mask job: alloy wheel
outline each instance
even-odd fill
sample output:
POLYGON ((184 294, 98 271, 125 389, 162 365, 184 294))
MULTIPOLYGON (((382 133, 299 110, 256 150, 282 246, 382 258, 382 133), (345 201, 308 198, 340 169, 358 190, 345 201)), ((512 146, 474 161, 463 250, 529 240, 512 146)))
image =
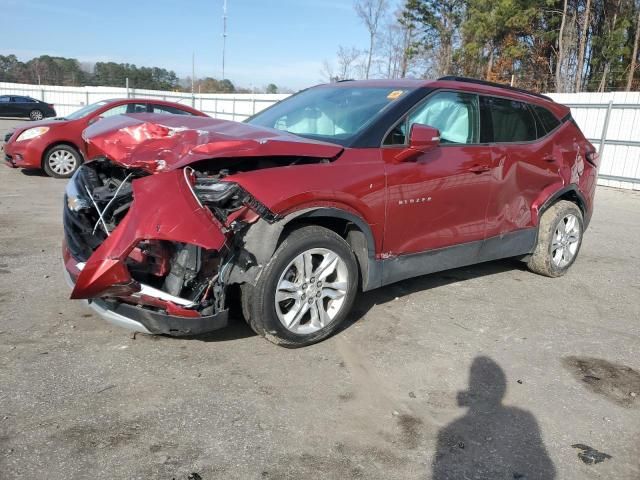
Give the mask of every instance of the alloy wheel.
POLYGON ((568 214, 561 219, 556 226, 551 245, 551 253, 553 262, 557 267, 562 268, 569 264, 573 259, 576 254, 579 244, 581 232, 580 229, 580 223, 574 214, 568 214))
POLYGON ((330 324, 338 314, 344 304, 349 285, 348 269, 346 264, 338 254, 326 248, 314 248, 305 251, 294 258, 284 270, 277 284, 275 295, 275 307, 278 318, 286 329, 297 334, 310 334, 318 331, 330 324))
POLYGON ((30 113, 30 118, 35 121, 38 121, 43 119, 43 115, 41 111, 37 110, 35 110, 30 113))

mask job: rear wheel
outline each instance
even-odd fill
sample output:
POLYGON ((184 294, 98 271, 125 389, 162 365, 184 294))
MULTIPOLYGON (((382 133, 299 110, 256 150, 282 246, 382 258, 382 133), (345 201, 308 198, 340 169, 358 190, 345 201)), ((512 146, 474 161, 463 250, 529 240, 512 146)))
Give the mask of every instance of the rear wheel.
POLYGON ((29 116, 31 120, 36 121, 42 120, 44 117, 43 112, 37 109, 35 109, 30 112, 29 116))
POLYGON ((320 341, 335 331, 350 311, 356 294, 358 278, 356 260, 351 248, 339 235, 323 227, 309 226, 292 232, 280 245, 264 269, 255 287, 244 284, 242 291, 243 314, 254 331, 276 344, 288 347, 301 347, 320 341))
POLYGON ((537 245, 528 263, 528 268, 536 273, 551 277, 558 277, 564 275, 576 259, 580 249, 584 230, 582 213, 578 206, 571 202, 562 200, 557 202, 544 212, 540 220, 537 245))
POLYGON ((79 167, 81 163, 81 157, 79 152, 74 148, 68 145, 58 145, 49 149, 45 154, 43 164, 45 172, 50 176, 56 178, 70 178, 79 167))

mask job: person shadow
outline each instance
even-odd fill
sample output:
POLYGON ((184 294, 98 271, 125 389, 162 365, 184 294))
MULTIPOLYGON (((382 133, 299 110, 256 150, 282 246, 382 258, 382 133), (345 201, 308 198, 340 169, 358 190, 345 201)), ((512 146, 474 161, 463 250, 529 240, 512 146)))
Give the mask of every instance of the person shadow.
POLYGON ((547 480, 556 478, 555 467, 546 450, 535 418, 530 412, 514 407, 503 406, 502 400, 506 392, 507 384, 506 376, 498 364, 488 357, 476 357, 470 369, 469 390, 458 393, 457 399, 460 406, 469 408, 464 416, 441 429, 438 434, 436 453, 432 465, 432 480, 439 480, 511 480, 515 479, 532 480, 547 480))

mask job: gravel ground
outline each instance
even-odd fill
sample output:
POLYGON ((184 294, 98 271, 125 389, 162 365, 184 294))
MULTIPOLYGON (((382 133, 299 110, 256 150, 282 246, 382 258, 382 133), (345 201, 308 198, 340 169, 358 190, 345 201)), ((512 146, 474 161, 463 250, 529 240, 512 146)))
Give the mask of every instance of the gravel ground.
MULTIPOLYGON (((552 280, 527 272, 520 263, 509 259, 410 280, 361 296, 348 328, 321 344, 298 350, 281 349, 254 335, 238 318, 226 329, 200 339, 177 339, 130 334, 104 322, 82 303, 68 300, 69 292, 61 274, 61 196, 65 183, 38 174, 0 167, 0 477, 38 479, 271 479, 290 478, 445 479, 449 478, 534 479, 640 479, 640 305, 640 193, 599 188, 596 211, 578 260, 566 277, 552 280)), ((0 131, 12 123, 0 120, 0 131)))

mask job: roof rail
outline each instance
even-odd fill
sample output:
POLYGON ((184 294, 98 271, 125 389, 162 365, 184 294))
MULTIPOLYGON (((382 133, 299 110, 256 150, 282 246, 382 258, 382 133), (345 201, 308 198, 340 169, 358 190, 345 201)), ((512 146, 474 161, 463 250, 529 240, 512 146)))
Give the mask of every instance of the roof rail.
POLYGON ((438 78, 438 80, 463 82, 483 85, 505 89, 534 96, 548 100, 553 102, 554 100, 552 98, 542 94, 532 92, 528 90, 510 86, 510 85, 493 82, 477 79, 459 76, 450 75, 438 78))

